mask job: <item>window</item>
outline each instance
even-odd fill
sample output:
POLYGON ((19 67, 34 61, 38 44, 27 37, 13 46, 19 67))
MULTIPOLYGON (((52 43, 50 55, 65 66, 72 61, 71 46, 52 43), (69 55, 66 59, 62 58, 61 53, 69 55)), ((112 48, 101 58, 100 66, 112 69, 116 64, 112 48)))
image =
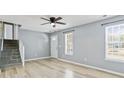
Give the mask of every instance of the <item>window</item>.
POLYGON ((66 33, 65 34, 65 55, 73 55, 73 32, 68 32, 66 33))
POLYGON ((117 60, 124 61, 124 24, 119 24, 121 25, 109 26, 105 28, 106 34, 106 59, 115 60, 117 60))

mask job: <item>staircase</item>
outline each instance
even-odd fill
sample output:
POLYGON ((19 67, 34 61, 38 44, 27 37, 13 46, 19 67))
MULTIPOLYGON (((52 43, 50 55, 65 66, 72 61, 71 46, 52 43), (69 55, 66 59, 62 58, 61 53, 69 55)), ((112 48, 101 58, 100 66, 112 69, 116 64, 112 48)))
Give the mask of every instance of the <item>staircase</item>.
POLYGON ((2 68, 10 66, 22 64, 21 59, 20 53, 19 50, 19 41, 17 40, 4 40, 3 49, 2 54, 1 52, 0 63, 0 68, 2 68))

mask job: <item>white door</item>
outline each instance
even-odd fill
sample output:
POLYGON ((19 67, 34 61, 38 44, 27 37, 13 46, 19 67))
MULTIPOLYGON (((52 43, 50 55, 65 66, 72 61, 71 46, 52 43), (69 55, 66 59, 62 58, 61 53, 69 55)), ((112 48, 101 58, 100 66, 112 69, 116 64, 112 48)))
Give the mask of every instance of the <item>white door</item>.
POLYGON ((4 24, 4 39, 13 39, 13 25, 9 24, 4 24))
POLYGON ((53 35, 55 36, 51 36, 51 57, 57 58, 58 56, 58 39, 57 35, 53 35))

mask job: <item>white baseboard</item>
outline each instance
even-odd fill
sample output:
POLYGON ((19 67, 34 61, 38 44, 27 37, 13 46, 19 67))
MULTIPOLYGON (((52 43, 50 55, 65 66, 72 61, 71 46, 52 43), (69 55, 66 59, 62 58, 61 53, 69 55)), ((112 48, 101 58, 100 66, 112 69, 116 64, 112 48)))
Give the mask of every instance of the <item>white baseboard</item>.
POLYGON ((58 59, 58 58, 51 56, 49 57, 52 58, 58 59))
POLYGON ((65 59, 57 58, 58 60, 69 63, 77 65, 86 67, 98 70, 106 72, 120 76, 124 77, 124 73, 121 73, 109 70, 97 67, 83 64, 74 62, 74 61, 67 60, 65 59))
POLYGON ((30 59, 26 59, 25 61, 30 61, 34 60, 43 59, 51 58, 51 56, 47 56, 49 57, 43 57, 30 59))

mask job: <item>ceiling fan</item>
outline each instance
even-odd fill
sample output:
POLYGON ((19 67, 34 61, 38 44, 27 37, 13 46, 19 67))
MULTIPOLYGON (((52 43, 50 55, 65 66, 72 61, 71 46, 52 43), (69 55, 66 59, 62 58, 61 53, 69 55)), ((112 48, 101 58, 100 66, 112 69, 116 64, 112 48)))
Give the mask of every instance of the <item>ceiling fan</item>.
POLYGON ((49 22, 47 22, 40 25, 52 24, 51 25, 53 26, 51 27, 56 27, 56 24, 66 25, 66 23, 60 22, 58 21, 62 19, 62 17, 56 17, 58 18, 52 17, 51 17, 48 19, 42 17, 40 18, 49 22))

